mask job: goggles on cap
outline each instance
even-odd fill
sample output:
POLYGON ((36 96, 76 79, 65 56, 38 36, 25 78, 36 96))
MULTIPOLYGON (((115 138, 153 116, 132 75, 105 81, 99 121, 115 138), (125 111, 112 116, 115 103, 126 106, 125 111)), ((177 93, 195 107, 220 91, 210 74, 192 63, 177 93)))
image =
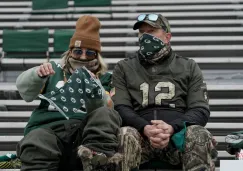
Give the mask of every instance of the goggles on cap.
POLYGON ((143 14, 139 15, 137 19, 138 21, 142 21, 145 20, 146 16, 149 21, 157 21, 158 17, 158 15, 156 14, 143 14))
MULTIPOLYGON (((155 14, 140 14, 137 19, 139 21, 144 21, 145 19, 153 22, 157 21, 159 17, 159 15, 155 14)), ((160 26, 167 32, 167 27, 163 20, 161 20, 161 21, 163 25, 160 26)))

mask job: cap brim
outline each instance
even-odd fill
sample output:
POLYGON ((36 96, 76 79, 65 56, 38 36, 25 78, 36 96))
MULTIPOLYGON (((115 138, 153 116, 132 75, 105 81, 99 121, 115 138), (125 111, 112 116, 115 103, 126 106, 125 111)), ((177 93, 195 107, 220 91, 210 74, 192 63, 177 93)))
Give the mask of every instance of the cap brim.
POLYGON ((141 25, 142 23, 146 23, 153 27, 157 28, 161 28, 161 26, 159 26, 155 23, 151 21, 147 20, 142 20, 144 21, 139 21, 134 24, 133 29, 133 30, 137 30, 141 25))

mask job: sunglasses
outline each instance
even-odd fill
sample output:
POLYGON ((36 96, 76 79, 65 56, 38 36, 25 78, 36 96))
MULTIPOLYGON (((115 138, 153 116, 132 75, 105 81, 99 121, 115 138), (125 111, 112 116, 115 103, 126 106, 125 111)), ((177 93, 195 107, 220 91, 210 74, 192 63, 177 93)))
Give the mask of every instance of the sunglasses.
POLYGON ((81 57, 84 52, 85 54, 85 56, 89 59, 93 59, 97 57, 97 52, 93 50, 88 49, 85 51, 82 49, 78 48, 74 48, 73 50, 72 48, 72 53, 74 56, 72 57, 79 58, 81 57))

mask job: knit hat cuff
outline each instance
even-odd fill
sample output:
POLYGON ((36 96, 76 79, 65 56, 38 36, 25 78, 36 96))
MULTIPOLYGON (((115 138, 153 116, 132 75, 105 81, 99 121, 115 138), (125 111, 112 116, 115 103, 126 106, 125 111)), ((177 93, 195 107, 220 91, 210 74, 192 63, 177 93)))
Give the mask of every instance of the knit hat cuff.
POLYGON ((82 48, 81 47, 95 50, 99 52, 101 52, 101 46, 100 41, 99 41, 86 37, 76 35, 71 38, 69 47, 70 49, 76 47, 82 48))

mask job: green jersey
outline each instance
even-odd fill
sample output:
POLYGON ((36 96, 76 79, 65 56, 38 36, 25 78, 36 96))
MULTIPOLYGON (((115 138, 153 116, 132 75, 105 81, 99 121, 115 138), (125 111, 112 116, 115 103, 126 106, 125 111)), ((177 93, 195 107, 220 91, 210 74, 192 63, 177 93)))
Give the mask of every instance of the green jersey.
POLYGON ((206 85, 203 79, 202 73, 199 67, 194 60, 178 56, 173 51, 172 54, 160 64, 150 65, 142 65, 137 57, 124 59, 117 64, 113 72, 113 79, 112 83, 115 88, 115 92, 112 98, 115 105, 126 105, 132 107, 136 112, 151 107, 158 107, 167 108, 184 111, 196 107, 201 107, 209 109, 206 85))
MULTIPOLYGON (((66 118, 52 105, 47 101, 41 98, 41 102, 39 106, 33 111, 31 116, 25 129, 24 135, 28 134, 31 130, 41 127, 45 127, 65 122, 66 118)), ((65 82, 64 81, 64 71, 59 63, 51 62, 53 70, 55 71, 55 74, 49 77, 41 94, 45 94, 46 93, 51 92, 64 86, 65 82)), ((110 90, 111 73, 107 73, 103 75, 100 75, 100 80, 106 91, 110 90)), ((85 117, 79 113, 74 112, 70 119, 79 119, 81 120, 85 117)), ((66 73, 66 76, 68 80, 71 75, 70 74, 66 73)))

